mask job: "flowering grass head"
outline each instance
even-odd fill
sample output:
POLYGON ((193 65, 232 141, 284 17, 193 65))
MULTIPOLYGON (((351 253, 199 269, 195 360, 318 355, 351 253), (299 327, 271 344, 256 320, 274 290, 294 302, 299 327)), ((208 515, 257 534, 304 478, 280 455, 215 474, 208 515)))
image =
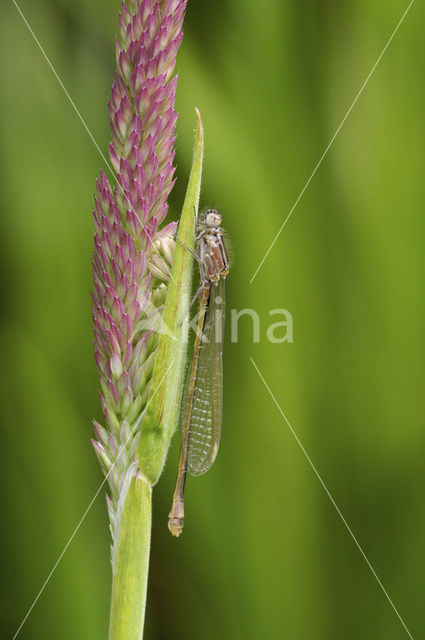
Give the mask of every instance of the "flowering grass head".
POLYGON ((141 640, 143 633, 151 528, 151 494, 163 468, 172 436, 178 420, 188 334, 187 303, 191 290, 192 256, 184 247, 193 248, 195 217, 199 201, 203 153, 203 129, 199 111, 192 167, 179 225, 179 243, 175 243, 176 223, 162 225, 168 209, 167 200, 174 183, 174 154, 176 115, 174 107, 177 79, 173 74, 177 51, 182 39, 182 29, 186 0, 129 0, 121 6, 120 32, 116 42, 117 69, 109 105, 112 139, 108 152, 117 176, 112 184, 103 172, 98 180, 94 214, 93 307, 95 358, 99 370, 103 424, 95 422, 94 448, 109 485, 108 507, 112 537, 112 568, 113 572, 109 640, 141 640))
POLYGON ((93 297, 93 313, 96 362, 99 370, 104 426, 95 421, 96 439, 93 444, 103 469, 107 475, 111 494, 108 503, 114 541, 118 532, 120 511, 131 477, 138 472, 136 449, 140 431, 140 418, 147 404, 158 339, 157 318, 163 307, 173 256, 175 223, 159 228, 167 213, 167 200, 174 183, 174 149, 177 114, 174 108, 177 80, 173 74, 177 51, 182 39, 182 26, 186 2, 182 0, 132 0, 122 4, 119 34, 116 41, 116 57, 117 67, 109 107, 112 141, 109 148, 111 162, 116 172, 116 184, 110 183, 103 171, 98 181, 94 215, 95 233, 93 267, 94 286, 93 297))

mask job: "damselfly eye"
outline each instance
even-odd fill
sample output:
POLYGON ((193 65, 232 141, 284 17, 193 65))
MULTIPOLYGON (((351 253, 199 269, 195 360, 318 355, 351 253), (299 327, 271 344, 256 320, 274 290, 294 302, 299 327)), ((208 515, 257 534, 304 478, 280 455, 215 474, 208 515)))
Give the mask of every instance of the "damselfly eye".
POLYGON ((216 227, 220 226, 222 218, 221 214, 215 210, 211 209, 206 212, 205 216, 205 220, 208 226, 215 227, 216 227))

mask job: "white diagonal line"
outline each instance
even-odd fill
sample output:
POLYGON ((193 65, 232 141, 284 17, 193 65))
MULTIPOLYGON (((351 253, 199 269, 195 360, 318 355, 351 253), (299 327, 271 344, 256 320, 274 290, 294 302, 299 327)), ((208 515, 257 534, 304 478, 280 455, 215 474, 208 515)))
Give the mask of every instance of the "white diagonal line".
POLYGON ((251 285, 277 240, 303 195, 317 171, 345 122, 362 93, 368 82, 399 28, 404 20, 414 1, 415 0, 411 0, 408 6, 380 54, 377 60, 373 66, 340 124, 334 134, 300 193, 276 235, 254 273, 250 280, 251 285))
POLYGON ((125 442, 120 448, 116 458, 111 467, 89 504, 62 551, 58 557, 51 570, 34 600, 28 610, 13 638, 15 640, 40 597, 74 538, 86 517, 99 494, 112 472, 123 451, 139 426, 142 419, 149 405, 152 401, 174 362, 174 359, 173 359, 143 411, 136 421, 133 429, 125 442))
POLYGON ((291 432, 301 449, 335 509, 349 533, 383 592, 411 640, 414 640, 406 625, 386 590, 367 557, 336 503, 319 473, 313 463, 279 404, 252 357, 250 357, 251 362, 256 370, 259 376, 276 406, 287 424, 291 432))
MULTIPOLYGON (((119 182, 113 169, 97 143, 94 137, 81 114, 63 83, 46 53, 16 1, 17 0, 12 0, 12 1, 40 50, 42 54, 61 87, 89 136, 107 167, 123 196, 139 222, 141 226, 145 231, 154 251, 161 257, 157 248, 153 242, 153 240, 147 228, 143 223, 128 198, 119 182)), ((170 277, 174 280, 173 276, 165 263, 164 264, 170 277)))

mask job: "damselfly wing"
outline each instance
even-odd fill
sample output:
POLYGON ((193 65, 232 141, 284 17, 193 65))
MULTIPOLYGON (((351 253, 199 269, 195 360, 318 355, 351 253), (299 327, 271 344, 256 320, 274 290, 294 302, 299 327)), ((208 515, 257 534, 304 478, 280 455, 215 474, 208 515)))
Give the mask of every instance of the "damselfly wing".
MULTIPOLYGON (((222 416, 223 366, 222 358, 223 350, 224 316, 225 305, 224 292, 224 280, 220 279, 217 285, 213 284, 210 289, 210 295, 200 345, 196 381, 193 393, 192 410, 189 425, 189 437, 187 463, 187 468, 190 474, 196 476, 204 474, 214 463, 220 443, 222 416)), ((187 407, 187 399, 183 405, 187 407)))

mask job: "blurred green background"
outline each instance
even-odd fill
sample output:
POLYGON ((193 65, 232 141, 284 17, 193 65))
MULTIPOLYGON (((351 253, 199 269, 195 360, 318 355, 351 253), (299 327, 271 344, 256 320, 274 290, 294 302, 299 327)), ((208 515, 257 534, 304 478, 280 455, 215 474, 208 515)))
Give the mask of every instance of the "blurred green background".
MULTIPOLYGON (((176 472, 177 438, 154 497, 152 556, 146 639, 400 639, 408 636, 249 360, 252 356, 415 639, 424 636, 425 515, 424 302, 425 162, 424 5, 414 4, 252 285, 248 282, 409 3, 401 1, 318 1, 189 0, 184 41, 179 54, 177 181, 169 215, 176 218, 182 203, 193 145, 194 105, 200 107, 207 130, 203 201, 223 211, 235 254, 227 288, 229 309, 255 308, 261 319, 261 343, 253 344, 251 319, 242 317, 238 342, 225 347, 225 400, 222 444, 216 465, 205 477, 188 482, 186 529, 178 542, 167 533, 167 518, 176 472), (294 343, 270 344, 266 338, 271 308, 287 308, 294 317, 294 343)), ((2 309, 0 336, 1 364, 2 482, 1 569, 2 637, 11 639, 103 478, 90 445, 92 417, 100 417, 90 312, 93 193, 102 161, 11 0, 3 0, 0 9, 0 169, 2 309)), ((112 81, 118 0, 22 0, 19 4, 103 152, 109 139, 106 103, 112 81)), ((27 640, 46 638, 103 640, 107 635, 110 581, 108 524, 103 489, 19 634, 27 640)))

